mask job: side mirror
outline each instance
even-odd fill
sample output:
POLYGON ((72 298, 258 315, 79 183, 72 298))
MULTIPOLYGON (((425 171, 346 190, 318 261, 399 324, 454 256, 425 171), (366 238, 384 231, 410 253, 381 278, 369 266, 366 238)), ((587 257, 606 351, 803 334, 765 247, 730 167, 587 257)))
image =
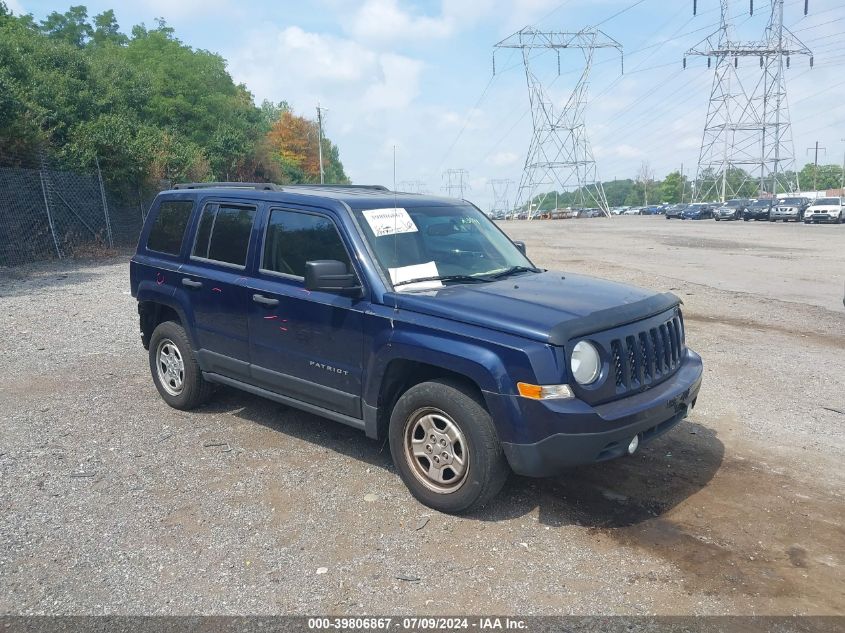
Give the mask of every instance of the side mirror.
POLYGON ((521 241, 515 241, 513 242, 516 247, 522 254, 527 256, 526 251, 526 246, 525 242, 521 241))
POLYGON ((348 296, 357 297, 361 295, 362 289, 355 274, 349 273, 346 264, 336 260, 317 260, 305 262, 305 288, 310 291, 318 291, 334 293, 348 296))

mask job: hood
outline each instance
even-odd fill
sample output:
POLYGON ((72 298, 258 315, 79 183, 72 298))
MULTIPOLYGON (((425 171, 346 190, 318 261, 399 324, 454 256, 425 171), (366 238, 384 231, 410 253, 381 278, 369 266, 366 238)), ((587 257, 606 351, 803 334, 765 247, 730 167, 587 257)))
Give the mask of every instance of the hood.
POLYGON ((395 304, 397 308, 466 323, 552 344, 562 344, 573 336, 602 330, 643 319, 666 310, 678 304, 680 299, 668 293, 661 295, 644 289, 577 274, 546 271, 542 273, 524 273, 489 283, 450 285, 441 289, 410 293, 390 293, 384 298, 387 305, 395 304))
POLYGON ((807 210, 808 212, 817 210, 820 211, 830 211, 832 210, 837 211, 840 209, 840 205, 811 205, 807 210))

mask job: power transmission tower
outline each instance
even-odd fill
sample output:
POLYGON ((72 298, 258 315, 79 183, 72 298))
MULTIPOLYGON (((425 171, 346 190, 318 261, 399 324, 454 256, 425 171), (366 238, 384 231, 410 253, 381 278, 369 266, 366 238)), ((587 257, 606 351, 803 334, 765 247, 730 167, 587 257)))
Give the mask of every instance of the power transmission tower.
POLYGON ((427 187, 425 181, 419 180, 405 180, 399 182, 398 185, 399 190, 410 193, 423 194, 428 193, 427 187))
POLYGON ((495 49, 509 48, 521 50, 529 95, 533 127, 533 133, 516 197, 516 208, 525 206, 530 218, 534 214, 533 201, 539 195, 536 206, 538 210, 552 190, 575 191, 581 206, 598 206, 606 216, 610 215, 604 190, 599 179, 595 160, 586 134, 585 111, 588 99, 588 81, 596 49, 610 48, 618 50, 621 58, 623 46, 600 30, 586 29, 575 32, 543 32, 527 27, 500 41, 494 47, 494 74, 495 70, 495 49), (566 102, 561 105, 555 104, 535 71, 537 51, 554 51, 557 57, 558 75, 560 75, 560 51, 578 50, 584 57, 583 69, 566 102))
MULTIPOLYGON (((791 55, 808 55, 813 66, 812 52, 783 24, 784 0, 771 0, 771 10, 762 40, 750 42, 734 41, 730 10, 730 0, 720 0, 721 15, 720 28, 687 52, 686 56, 706 56, 709 68, 715 58, 715 69, 696 174, 696 199, 703 200, 749 197, 756 189, 761 196, 798 189, 797 178, 789 174, 794 167, 794 149, 789 118, 784 69, 789 67, 791 55), (759 58, 759 71, 740 73, 740 58, 746 68, 749 59, 759 58), (749 184, 759 178, 759 182, 754 185, 749 184)), ((749 0, 750 12, 753 16, 754 2, 749 0)))
POLYGON ((443 174, 444 185, 441 187, 448 197, 455 197, 463 199, 465 190, 469 188, 468 179, 468 172, 464 169, 446 169, 443 174))
POLYGON ((490 182, 493 192, 493 203, 490 212, 494 217, 497 215, 507 215, 511 213, 511 208, 509 198, 509 193, 514 181, 510 179, 492 179, 490 182))

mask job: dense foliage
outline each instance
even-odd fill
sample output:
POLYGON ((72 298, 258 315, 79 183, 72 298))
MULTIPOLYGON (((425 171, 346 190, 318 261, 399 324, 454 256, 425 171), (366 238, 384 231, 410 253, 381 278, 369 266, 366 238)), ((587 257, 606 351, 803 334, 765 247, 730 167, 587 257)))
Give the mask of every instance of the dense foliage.
MULTIPOLYGON (((294 114, 286 103, 256 105, 246 86, 234 84, 221 55, 184 45, 161 19, 153 29, 137 24, 128 36, 121 32, 111 9, 89 19, 85 6, 74 6, 64 13, 53 12, 38 24, 31 15, 14 17, 0 0, 0 165, 21 163, 42 148, 62 164, 73 169, 91 169, 98 158, 107 179, 136 185, 163 180, 252 180, 282 182, 319 182, 317 123, 294 114)), ((326 182, 348 182, 335 145, 323 138, 323 154, 326 182)))

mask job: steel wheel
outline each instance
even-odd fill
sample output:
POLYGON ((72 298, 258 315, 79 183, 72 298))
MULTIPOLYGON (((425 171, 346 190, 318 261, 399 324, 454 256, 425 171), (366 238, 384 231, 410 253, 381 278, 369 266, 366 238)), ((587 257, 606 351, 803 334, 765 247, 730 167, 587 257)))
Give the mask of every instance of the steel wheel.
POLYGON ((165 391, 172 396, 177 396, 182 392, 185 374, 184 363, 182 356, 178 348, 174 342, 168 338, 163 338, 158 345, 156 353, 156 365, 159 381, 165 391))
POLYGON ((426 488, 441 494, 451 493, 459 489, 465 481, 469 470, 469 460, 468 445, 463 433, 456 423, 445 412, 432 408, 415 411, 407 420, 404 433, 404 454, 413 474, 426 488))

